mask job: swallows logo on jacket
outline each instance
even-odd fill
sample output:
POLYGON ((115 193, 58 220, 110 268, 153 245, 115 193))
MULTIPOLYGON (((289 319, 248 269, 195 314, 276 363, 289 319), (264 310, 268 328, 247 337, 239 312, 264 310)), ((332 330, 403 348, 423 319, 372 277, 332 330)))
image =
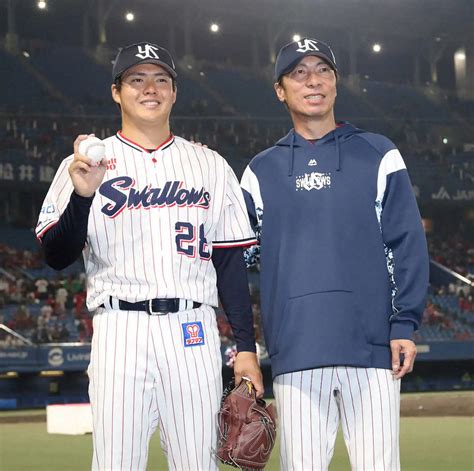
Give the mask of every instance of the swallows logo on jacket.
POLYGON ((318 190, 331 187, 331 173, 324 173, 312 172, 310 173, 305 173, 304 175, 296 177, 296 191, 305 190, 309 191, 312 190, 318 190))

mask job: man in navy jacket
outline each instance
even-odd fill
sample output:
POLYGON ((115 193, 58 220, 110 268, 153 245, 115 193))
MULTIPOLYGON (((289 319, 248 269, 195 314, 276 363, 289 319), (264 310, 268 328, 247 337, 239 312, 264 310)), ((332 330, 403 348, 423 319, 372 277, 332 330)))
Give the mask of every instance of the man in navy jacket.
POLYGON ((275 67, 275 89, 278 99, 288 108, 294 128, 272 147, 258 154, 245 170, 241 183, 250 215, 261 244, 249 250, 246 256, 249 265, 260 259, 262 320, 267 347, 271 360, 275 394, 281 422, 281 469, 327 469, 331 460, 338 426, 341 422, 353 469, 374 470, 399 469, 399 424, 400 378, 412 371, 416 353, 413 335, 421 319, 428 282, 428 253, 421 219, 404 161, 395 145, 386 137, 358 129, 348 123, 336 123, 334 115, 338 73, 335 57, 330 47, 319 40, 306 38, 286 45, 280 50, 275 67))

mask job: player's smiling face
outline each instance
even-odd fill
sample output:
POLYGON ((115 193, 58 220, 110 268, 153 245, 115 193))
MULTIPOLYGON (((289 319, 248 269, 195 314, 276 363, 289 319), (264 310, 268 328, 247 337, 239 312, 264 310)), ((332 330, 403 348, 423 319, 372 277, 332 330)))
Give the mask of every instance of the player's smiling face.
POLYGON ((176 89, 173 89, 173 82, 171 77, 167 71, 159 65, 153 64, 139 64, 128 69, 122 76, 120 90, 112 84, 112 94, 114 101, 120 105, 122 114, 122 120, 135 125, 140 123, 161 124, 168 121, 172 107, 176 100, 176 89))
POLYGON ((314 56, 305 56, 292 71, 282 77, 280 83, 275 84, 275 90, 279 100, 286 103, 290 113, 294 122, 299 120, 314 119, 323 120, 327 118, 334 119, 334 107, 336 95, 336 76, 334 70, 321 58, 314 56))

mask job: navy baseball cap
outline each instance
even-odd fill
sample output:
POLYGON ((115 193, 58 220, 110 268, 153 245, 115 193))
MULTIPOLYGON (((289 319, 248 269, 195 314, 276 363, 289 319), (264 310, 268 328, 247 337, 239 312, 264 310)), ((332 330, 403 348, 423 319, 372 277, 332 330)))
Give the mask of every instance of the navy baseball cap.
POLYGON ((319 57, 325 60, 337 74, 337 68, 335 56, 329 45, 316 39, 306 38, 302 38, 301 40, 292 42, 282 47, 278 54, 275 65, 275 83, 284 75, 290 72, 300 62, 302 58, 311 55, 319 57))
POLYGON ((164 48, 152 43, 142 42, 141 43, 133 44, 120 49, 113 63, 112 76, 112 80, 113 82, 123 74, 128 69, 137 64, 156 64, 161 66, 175 79, 177 74, 174 62, 169 52, 164 48))

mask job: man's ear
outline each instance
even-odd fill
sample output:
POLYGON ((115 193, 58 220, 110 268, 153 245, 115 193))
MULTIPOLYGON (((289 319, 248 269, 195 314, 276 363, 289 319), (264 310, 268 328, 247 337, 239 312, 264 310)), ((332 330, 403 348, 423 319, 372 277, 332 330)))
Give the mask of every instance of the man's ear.
POLYGON ((276 82, 275 84, 274 82, 274 89, 278 98, 280 102, 284 103, 286 101, 286 97, 284 88, 280 83, 276 82))
POLYGON ((111 87, 111 92, 113 100, 118 104, 120 104, 120 93, 118 89, 117 88, 116 84, 112 84, 111 87))

